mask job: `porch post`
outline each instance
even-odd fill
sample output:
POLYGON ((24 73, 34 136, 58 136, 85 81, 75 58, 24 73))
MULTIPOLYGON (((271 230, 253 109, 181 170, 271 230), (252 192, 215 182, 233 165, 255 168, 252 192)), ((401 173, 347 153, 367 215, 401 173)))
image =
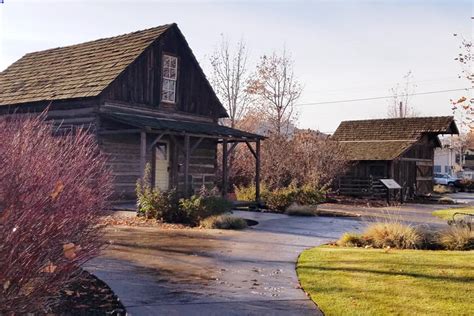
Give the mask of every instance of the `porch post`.
POLYGON ((184 143, 185 149, 184 147, 185 155, 184 175, 185 179, 184 181, 185 185, 185 198, 189 197, 189 174, 190 146, 190 142, 189 135, 186 134, 184 137, 184 143))
POLYGON ((227 195, 227 187, 228 183, 227 178, 228 177, 227 172, 228 174, 227 165, 228 152, 227 145, 227 140, 225 139, 223 139, 222 146, 223 146, 222 151, 223 160, 222 161, 222 196, 225 198, 227 195))
POLYGON ((255 199, 257 204, 259 205, 260 201, 260 142, 259 138, 256 142, 256 171, 255 178, 256 194, 255 199))
POLYGON ((143 180, 144 175, 146 160, 146 131, 142 131, 144 130, 140 131, 140 171, 141 177, 143 180))

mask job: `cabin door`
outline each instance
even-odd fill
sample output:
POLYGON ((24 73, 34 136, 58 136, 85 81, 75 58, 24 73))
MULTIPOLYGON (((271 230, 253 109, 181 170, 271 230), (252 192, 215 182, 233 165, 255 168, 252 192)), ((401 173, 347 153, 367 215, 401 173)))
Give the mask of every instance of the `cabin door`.
POLYGON ((166 142, 160 142, 156 144, 155 151, 155 171, 154 175, 155 183, 155 187, 161 189, 159 190, 165 191, 169 189, 169 170, 170 172, 169 163, 169 144, 166 142))

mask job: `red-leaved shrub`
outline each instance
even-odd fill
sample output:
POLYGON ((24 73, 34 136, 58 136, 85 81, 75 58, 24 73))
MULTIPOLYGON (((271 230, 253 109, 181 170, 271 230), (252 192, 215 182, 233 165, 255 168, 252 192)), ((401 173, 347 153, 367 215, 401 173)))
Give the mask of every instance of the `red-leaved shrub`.
POLYGON ((23 314, 27 312, 45 312, 57 299, 58 291, 64 288, 77 275, 80 265, 98 254, 102 245, 101 229, 99 223, 101 213, 106 207, 107 199, 111 191, 111 179, 105 163, 105 158, 99 151, 93 135, 84 130, 77 130, 61 136, 53 136, 53 125, 44 122, 44 114, 36 117, 15 115, 0 117, 0 314, 23 314))

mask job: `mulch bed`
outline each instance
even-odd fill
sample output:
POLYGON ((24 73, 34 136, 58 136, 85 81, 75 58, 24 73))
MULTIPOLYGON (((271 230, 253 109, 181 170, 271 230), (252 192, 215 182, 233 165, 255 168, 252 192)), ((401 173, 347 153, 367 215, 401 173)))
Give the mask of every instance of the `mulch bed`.
POLYGON ((117 216, 111 215, 104 218, 102 223, 107 226, 121 226, 144 227, 156 227, 162 229, 196 229, 188 225, 181 224, 165 223, 155 219, 147 219, 143 217, 133 216, 117 216))
POLYGON ((118 298, 106 283, 86 271, 82 271, 80 277, 74 282, 68 286, 68 288, 60 292, 59 304, 54 307, 51 314, 58 315, 126 315, 126 311, 125 308, 118 298))

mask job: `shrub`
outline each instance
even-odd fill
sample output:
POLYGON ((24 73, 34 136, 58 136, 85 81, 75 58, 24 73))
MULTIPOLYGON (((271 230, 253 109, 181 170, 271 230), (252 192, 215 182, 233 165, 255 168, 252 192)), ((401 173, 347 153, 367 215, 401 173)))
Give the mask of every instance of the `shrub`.
POLYGON ((438 235, 439 243, 445 248, 449 250, 474 250, 474 231, 472 231, 466 227, 460 227, 452 226, 447 229, 443 231, 438 235))
POLYGON ((244 219, 227 215, 219 215, 215 216, 211 216, 201 221, 201 226, 205 228, 214 229, 237 229, 235 230, 243 229, 247 227, 247 223, 244 219))
POLYGON ((362 247, 366 245, 366 243, 362 235, 361 234, 349 233, 344 233, 341 237, 337 242, 337 245, 344 247, 362 247))
POLYGON ((314 216, 316 215, 315 208, 314 206, 303 206, 295 204, 292 204, 284 213, 290 216, 314 216))
POLYGON ((143 179, 139 179, 136 184, 137 204, 137 215, 150 219, 152 218, 156 219, 160 219, 166 222, 176 222, 179 218, 179 212, 177 203, 176 190, 160 191, 159 188, 153 188, 151 184, 151 165, 147 163, 143 179))
POLYGON ((79 266, 98 254, 103 243, 100 219, 103 210, 107 207, 107 199, 111 193, 111 178, 106 166, 106 159, 100 152, 92 134, 82 130, 64 132, 62 136, 54 136, 52 125, 44 122, 44 114, 40 116, 0 116, 0 293, 0 314, 23 314, 30 313, 43 314, 48 312, 49 306, 54 305, 59 291, 63 289, 78 276, 79 266))
POLYGON ((187 199, 183 199, 185 198, 179 200, 179 208, 182 218, 182 222, 187 223, 191 225, 197 225, 202 220, 206 218, 214 215, 218 215, 230 211, 232 208, 232 203, 221 197, 217 196, 210 196, 194 195, 187 199))
MULTIPOLYGON (((236 199, 239 201, 253 201, 255 200, 256 188, 255 184, 252 184, 248 186, 234 186, 234 190, 236 195, 236 199)), ((268 195, 268 189, 266 185, 261 183, 260 188, 260 197, 262 201, 265 201, 268 195)))
POLYGON ((421 246, 422 237, 418 231, 410 225, 406 225, 398 222, 380 222, 372 224, 364 231, 363 236, 367 243, 376 248, 380 248, 389 247, 401 249, 415 249, 421 246))

